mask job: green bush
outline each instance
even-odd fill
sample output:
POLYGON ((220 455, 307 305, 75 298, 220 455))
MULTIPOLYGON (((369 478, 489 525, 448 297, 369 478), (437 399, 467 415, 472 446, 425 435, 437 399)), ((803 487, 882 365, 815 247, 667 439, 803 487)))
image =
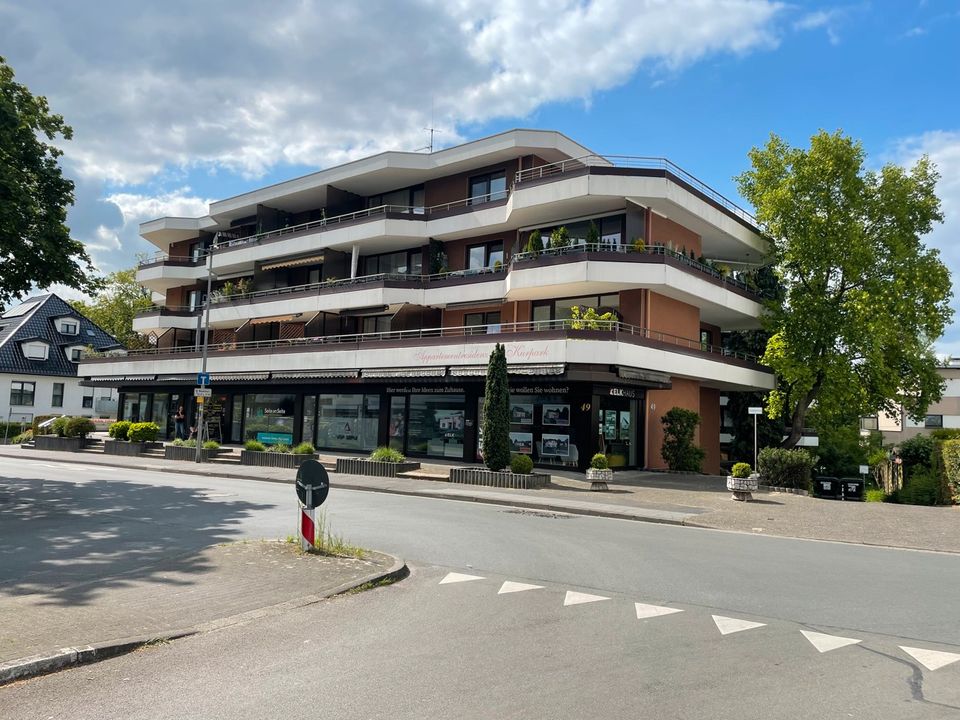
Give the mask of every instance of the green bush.
POLYGON ((12 438, 26 431, 26 424, 17 422, 9 422, 9 423, 0 421, 0 439, 5 438, 12 438))
POLYGON ((935 441, 931 435, 921 434, 907 440, 899 444, 899 453, 902 460, 903 471, 908 474, 913 467, 931 468, 935 441))
POLYGON ((309 442, 302 442, 296 446, 292 450, 293 454, 302 455, 311 455, 315 453, 315 448, 313 444, 309 442))
POLYGON ((868 488, 865 492, 865 502, 885 502, 887 498, 883 489, 877 488, 868 488))
POLYGON ((218 450, 220 447, 220 443, 216 441, 212 440, 208 440, 203 443, 202 448, 206 450, 218 450))
POLYGON ((693 444, 694 434, 697 426, 700 422, 700 416, 696 412, 678 407, 674 407, 660 418, 663 425, 664 437, 661 453, 670 470, 676 471, 701 472, 705 451, 693 444))
POLYGON ((569 231, 564 225, 556 228, 550 233, 549 246, 551 249, 555 249, 569 247, 571 243, 569 231))
POLYGON ((117 440, 127 440, 129 430, 132 424, 130 421, 124 420, 113 422, 108 428, 108 436, 117 440))
POLYGON ((244 449, 248 451, 257 452, 262 452, 266 451, 266 446, 262 443, 256 440, 251 439, 246 441, 244 445, 244 449))
POLYGON ((740 462, 733 465, 731 469, 731 475, 735 478, 747 478, 750 476, 752 469, 748 463, 740 462))
POLYGON ((34 417, 32 424, 32 430, 34 435, 49 434, 53 433, 49 425, 45 428, 39 428, 41 424, 59 416, 53 415, 39 415, 34 417))
POLYGON ((930 436, 935 439, 944 441, 960 439, 960 429, 954 428, 940 428, 931 431, 930 436))
POLYGON ((72 417, 67 419, 63 431, 66 437, 75 437, 84 438, 89 434, 95 432, 96 428, 93 422, 89 418, 81 417, 72 417))
POLYGON ((758 470, 764 483, 772 486, 802 489, 809 489, 812 469, 818 459, 805 450, 801 449, 790 449, 767 447, 760 451, 758 457, 758 470))
POLYGON ((368 459, 372 461, 383 462, 392 462, 397 463, 405 461, 405 456, 398 451, 392 448, 382 446, 377 448, 369 455, 368 459))
POLYGON ((499 471, 508 466, 511 460, 509 382, 504 346, 497 342, 489 358, 484 388, 482 432, 482 455, 484 463, 490 471, 499 471))
POLYGON ((290 453, 291 449, 290 446, 283 443, 278 443, 268 447, 266 451, 271 453, 286 454, 290 453))
POLYGON ((50 435, 51 433, 59 437, 65 437, 67 424, 71 418, 67 416, 62 416, 53 420, 53 421, 48 427, 50 435))
POLYGON ((33 440, 33 431, 29 429, 21 433, 11 439, 11 443, 16 444, 22 444, 29 441, 33 440))
POLYGON ((603 453, 596 453, 591 459, 590 464, 590 468, 602 470, 609 469, 609 462, 607 456, 603 453))
POLYGON ((941 451, 944 478, 948 488, 950 499, 953 503, 960 504, 960 439, 949 439, 943 441, 941 451))
POLYGON ((533 462, 530 456, 525 454, 515 454, 511 457, 510 468, 512 472, 518 474, 530 474, 533 469, 533 462))
POLYGON ((936 472, 928 468, 915 467, 902 488, 896 493, 896 501, 903 504, 918 505, 935 505, 939 503, 940 489, 940 481, 936 472))
POLYGON ((178 446, 184 447, 195 448, 197 444, 196 439, 179 440, 179 439, 173 442, 172 444, 178 446))
POLYGON ((150 422, 139 422, 130 425, 127 434, 128 439, 133 442, 151 442, 155 441, 159 433, 159 427, 156 423, 150 422))
POLYGON ((184 446, 185 442, 184 440, 180 438, 176 438, 169 444, 172 446, 180 447, 184 446))

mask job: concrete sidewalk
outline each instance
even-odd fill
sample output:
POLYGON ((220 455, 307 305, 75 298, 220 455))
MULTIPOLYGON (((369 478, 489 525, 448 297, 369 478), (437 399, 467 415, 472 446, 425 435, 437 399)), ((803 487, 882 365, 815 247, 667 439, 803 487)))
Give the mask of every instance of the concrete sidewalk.
MULTIPOLYGON (((960 507, 923 507, 877 503, 845 503, 779 493, 757 493, 753 503, 732 502, 724 478, 635 471, 617 473, 609 492, 590 492, 590 485, 579 473, 555 470, 550 488, 539 490, 506 490, 451 484, 447 481, 404 478, 379 478, 332 473, 332 485, 341 488, 507 505, 536 509, 772 535, 894 547, 960 553, 960 507)), ((137 458, 137 467, 148 470, 293 483, 295 473, 291 470, 213 464, 209 465, 137 458)), ((9 457, 24 461, 75 462, 113 467, 128 467, 132 459, 81 453, 46 452, 12 446, 0 446, 0 458, 9 457)), ((442 475, 443 466, 429 468, 442 475)))
POLYGON ((94 579, 75 585, 51 586, 44 584, 15 583, 0 596, 0 684, 123 652, 155 641, 173 638, 222 627, 269 614, 309 604, 369 582, 401 576, 406 569, 401 560, 379 553, 368 553, 363 559, 327 557, 300 553, 296 544, 277 541, 251 541, 225 544, 176 555, 141 571, 94 579))

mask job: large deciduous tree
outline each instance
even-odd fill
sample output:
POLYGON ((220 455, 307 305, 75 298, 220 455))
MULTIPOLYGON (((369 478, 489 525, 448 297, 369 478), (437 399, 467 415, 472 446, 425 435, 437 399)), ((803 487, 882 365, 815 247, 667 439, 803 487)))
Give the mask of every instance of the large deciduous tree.
POLYGON ((102 288, 91 302, 77 301, 70 302, 72 306, 114 337, 127 348, 136 349, 148 347, 149 343, 146 338, 133 330, 133 319, 138 312, 152 306, 149 293, 136 282, 136 268, 112 272, 102 280, 102 288))
POLYGON ((921 239, 942 217, 935 189, 938 173, 925 156, 910 169, 888 164, 878 171, 866 171, 863 146, 839 132, 820 132, 812 138, 809 149, 793 148, 773 134, 765 147, 750 151, 751 168, 737 178, 741 194, 754 205, 761 230, 770 238, 772 260, 786 292, 782 303, 772 303, 765 322, 770 335, 762 361, 776 371, 779 386, 768 396, 768 415, 788 417, 789 429, 784 445, 791 448, 799 440, 808 410, 815 402, 822 420, 882 410, 893 412, 899 403, 916 419, 943 393, 932 346, 952 317, 950 275, 935 249, 926 248, 921 239))
POLYGON ((32 95, 24 85, 14 82, 14 72, 0 56, 0 305, 35 288, 56 283, 87 291, 94 289, 96 282, 89 274, 93 269, 83 244, 71 237, 65 222, 68 207, 73 204, 73 183, 62 175, 58 160, 63 151, 44 140, 71 139, 72 131, 60 115, 51 114, 46 98, 32 95))

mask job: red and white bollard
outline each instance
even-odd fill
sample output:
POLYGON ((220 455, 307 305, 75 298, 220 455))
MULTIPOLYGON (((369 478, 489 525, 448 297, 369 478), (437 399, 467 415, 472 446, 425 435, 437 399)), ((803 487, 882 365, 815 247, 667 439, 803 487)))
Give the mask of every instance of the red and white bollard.
POLYGON ((316 508, 307 509, 301 506, 300 509, 300 532, 301 550, 307 551, 315 547, 316 537, 316 508))

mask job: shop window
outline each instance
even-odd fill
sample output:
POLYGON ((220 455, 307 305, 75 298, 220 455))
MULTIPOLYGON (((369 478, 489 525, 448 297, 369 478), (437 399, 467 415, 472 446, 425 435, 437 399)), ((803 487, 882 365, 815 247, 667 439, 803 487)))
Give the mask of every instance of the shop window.
POLYGON ((379 422, 380 396, 375 394, 320 394, 317 401, 318 409, 316 431, 316 446, 328 449, 353 450, 373 450, 377 445, 379 422))
POLYGON ((465 420, 465 402, 464 395, 412 395, 409 399, 408 446, 410 452, 428 456, 456 459, 463 459, 463 451, 465 420))
POLYGON ((404 453, 406 438, 406 402, 407 398, 404 396, 392 396, 390 403, 390 417, 388 433, 390 447, 404 453))
POLYGON ((295 394, 275 394, 257 393, 246 395, 244 405, 244 440, 253 439, 268 445, 282 443, 290 446, 293 442, 295 418, 294 414, 295 394))
POLYGON ((312 395, 303 397, 303 413, 301 434, 301 438, 305 441, 314 442, 315 437, 316 419, 317 397, 312 395))

